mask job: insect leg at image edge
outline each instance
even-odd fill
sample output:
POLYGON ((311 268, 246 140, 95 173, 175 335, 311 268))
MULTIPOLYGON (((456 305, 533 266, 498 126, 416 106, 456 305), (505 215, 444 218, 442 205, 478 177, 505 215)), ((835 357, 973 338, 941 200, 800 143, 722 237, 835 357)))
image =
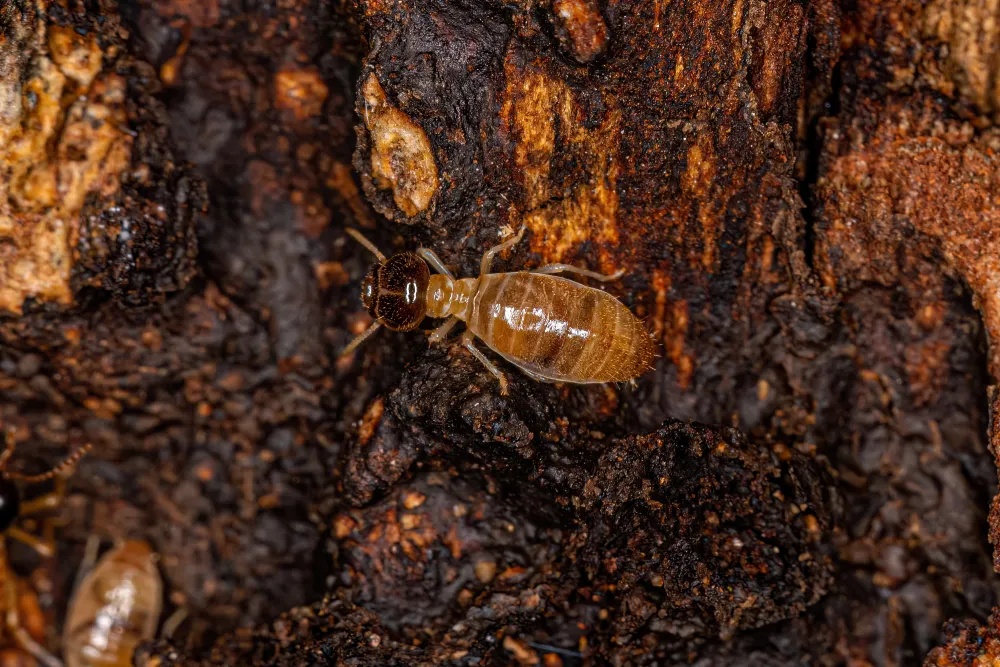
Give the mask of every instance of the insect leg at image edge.
POLYGON ((71 474, 79 460, 92 448, 90 444, 83 445, 63 461, 46 472, 38 475, 29 475, 7 471, 7 465, 14 453, 16 444, 10 431, 4 433, 6 447, 0 456, 0 570, 2 594, 0 602, 3 606, 4 626, 18 648, 29 654, 46 667, 62 667, 62 662, 33 639, 22 624, 18 608, 19 604, 16 588, 16 577, 9 564, 7 556, 7 538, 14 539, 26 544, 44 558, 52 558, 55 554, 55 544, 50 522, 46 522, 45 534, 39 538, 14 525, 15 520, 57 508, 64 498, 66 477, 71 474), (20 492, 14 479, 29 485, 55 479, 55 490, 40 497, 21 503, 20 492))

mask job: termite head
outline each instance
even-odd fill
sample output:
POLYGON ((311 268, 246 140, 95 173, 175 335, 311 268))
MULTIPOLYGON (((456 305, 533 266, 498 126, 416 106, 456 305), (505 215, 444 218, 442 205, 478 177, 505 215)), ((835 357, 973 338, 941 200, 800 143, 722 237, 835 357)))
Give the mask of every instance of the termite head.
POLYGON ((426 292, 430 279, 430 271, 425 261, 418 255, 406 252, 395 255, 387 259, 376 246, 356 230, 347 227, 346 232, 374 254, 378 260, 362 281, 361 301, 375 321, 365 331, 354 338, 343 350, 342 357, 350 354, 365 340, 383 326, 392 330, 407 331, 415 329, 427 314, 426 292))
POLYGON ((415 329, 427 314, 426 294, 430 276, 430 272, 425 261, 415 254, 405 252, 397 254, 386 260, 375 264, 362 282, 361 296, 362 302, 372 317, 391 330, 408 331, 415 329))
POLYGON ((20 509, 20 493, 15 483, 5 477, 0 477, 0 533, 4 532, 18 517, 20 509))

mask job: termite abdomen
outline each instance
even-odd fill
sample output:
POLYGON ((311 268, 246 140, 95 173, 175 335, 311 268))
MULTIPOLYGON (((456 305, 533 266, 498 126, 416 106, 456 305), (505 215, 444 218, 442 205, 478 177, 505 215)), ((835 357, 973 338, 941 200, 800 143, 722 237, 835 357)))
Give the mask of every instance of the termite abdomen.
POLYGON ((498 353, 536 379, 581 383, 623 382, 640 375, 648 369, 655 354, 655 345, 642 324, 623 304, 609 294, 556 276, 516 272, 501 274, 489 274, 482 279, 479 293, 467 321, 468 328, 498 353))
POLYGON ((83 577, 70 602, 64 630, 64 650, 67 667, 124 667, 131 664, 137 645, 154 637, 162 606, 162 582, 152 549, 144 541, 130 540, 112 550, 102 558, 95 568, 83 577))
POLYGON ((362 283, 362 301, 372 317, 390 329, 400 331, 414 330, 427 314, 426 297, 430 274, 427 264, 419 257, 412 253, 401 253, 391 257, 383 263, 375 264, 362 283))

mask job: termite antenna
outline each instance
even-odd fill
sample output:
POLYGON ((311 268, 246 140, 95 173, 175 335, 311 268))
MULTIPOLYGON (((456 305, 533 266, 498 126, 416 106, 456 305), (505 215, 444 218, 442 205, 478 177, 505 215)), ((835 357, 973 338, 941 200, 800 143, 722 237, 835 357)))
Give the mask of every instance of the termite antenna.
MULTIPOLYGON (((20 473, 4 472, 4 476, 10 479, 15 479, 23 481, 27 483, 35 483, 47 481, 61 475, 72 468, 92 449, 92 445, 88 443, 80 447, 63 461, 48 471, 38 475, 25 475, 20 473)), ((6 462, 7 457, 3 459, 2 463, 6 462)), ((11 447, 6 451, 11 451, 11 447)))
POLYGON ((386 257, 380 252, 376 246, 358 231, 355 229, 347 227, 346 232, 353 238, 374 254, 378 259, 382 263, 386 262, 386 257))
POLYGON ((341 357, 345 357, 355 350, 357 347, 373 334, 381 327, 381 322, 376 320, 365 331, 353 339, 341 353, 341 357))

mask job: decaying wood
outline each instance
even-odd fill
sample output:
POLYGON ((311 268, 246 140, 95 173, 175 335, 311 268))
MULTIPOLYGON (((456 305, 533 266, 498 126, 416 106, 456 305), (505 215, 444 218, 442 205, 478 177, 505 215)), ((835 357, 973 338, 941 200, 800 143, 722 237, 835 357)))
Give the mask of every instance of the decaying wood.
MULTIPOLYGON (((0 416, 38 467, 86 438, 96 446, 73 479, 54 582, 68 581, 87 535, 146 538, 160 551, 171 608, 186 607, 191 617, 174 638, 143 648, 137 664, 647 665, 958 664, 996 657, 993 615, 1000 587, 987 539, 997 540, 995 464, 988 447, 988 388, 1000 369, 998 282, 1000 51, 995 3, 975 1, 653 0, 258 2, 167 0, 52 2, 17 0, 0 17, 0 308, 0 416), (564 261, 624 277, 606 288, 647 321, 664 355, 637 388, 542 385, 512 371, 510 397, 457 343, 429 350, 420 333, 382 333, 346 359, 337 352, 371 322, 356 295, 370 257, 342 232, 360 226, 386 251, 426 245, 461 275, 475 275, 482 251, 524 226, 527 240, 498 262, 506 270, 564 261)), ((57 585, 53 609, 69 594, 57 585)))
POLYGON ((147 84, 152 74, 147 65, 133 60, 125 53, 125 34, 113 11, 109 21, 98 22, 98 16, 72 13, 31 0, 20 0, 3 6, 0 46, 0 164, 4 165, 0 188, 0 310, 21 314, 26 301, 71 305, 75 293, 88 286, 98 287, 130 305, 140 305, 163 293, 183 289, 195 271, 196 242, 193 221, 205 198, 199 182, 177 166, 163 131, 163 107, 147 84))

